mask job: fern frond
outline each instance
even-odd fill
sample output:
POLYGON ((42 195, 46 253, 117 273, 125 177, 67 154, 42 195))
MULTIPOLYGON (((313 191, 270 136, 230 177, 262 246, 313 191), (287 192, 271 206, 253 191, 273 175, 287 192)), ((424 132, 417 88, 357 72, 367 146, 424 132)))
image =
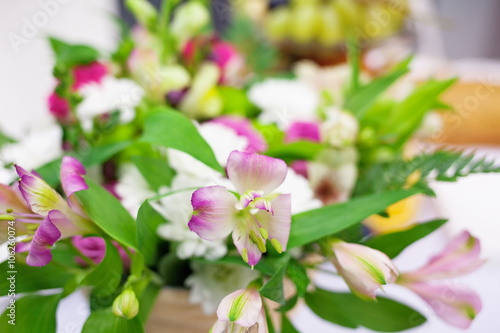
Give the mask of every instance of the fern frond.
POLYGON ((500 166, 496 165, 494 160, 483 158, 478 158, 472 153, 464 153, 460 151, 452 150, 440 150, 435 152, 426 154, 419 155, 410 160, 398 160, 387 163, 374 165, 369 167, 361 173, 361 177, 358 181, 355 193, 357 195, 380 192, 387 190, 393 190, 411 186, 420 188, 426 194, 432 195, 432 190, 428 187, 428 182, 434 180, 438 181, 455 182, 460 178, 465 177, 471 174, 486 173, 500 173, 500 166), (410 178, 413 174, 418 180, 412 182, 410 178))

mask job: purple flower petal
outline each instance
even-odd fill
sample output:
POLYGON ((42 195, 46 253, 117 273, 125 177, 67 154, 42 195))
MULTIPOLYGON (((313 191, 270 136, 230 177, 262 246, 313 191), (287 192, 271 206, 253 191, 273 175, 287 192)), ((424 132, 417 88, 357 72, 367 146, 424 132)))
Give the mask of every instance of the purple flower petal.
POLYGON ((465 231, 456 237, 447 245, 443 251, 431 258, 429 262, 424 266, 416 271, 405 274, 405 278, 414 281, 428 281, 438 279, 451 278, 461 276, 471 272, 482 266, 485 261, 479 258, 481 249, 480 240, 474 237, 469 232, 465 231))
POLYGON ((211 122, 219 124, 234 130, 238 136, 242 136, 248 139, 248 144, 244 151, 250 153, 258 153, 267 150, 267 143, 261 133, 254 129, 251 123, 248 119, 242 117, 232 116, 223 116, 213 119, 211 122))
POLYGON ((252 153, 245 153, 237 151, 233 151, 229 156, 227 164, 227 173, 229 178, 236 188, 239 193, 242 194, 249 190, 256 190, 263 191, 265 195, 271 192, 284 182, 287 172, 287 166, 285 162, 279 159, 252 153))
POLYGON ((62 160, 61 170, 60 174, 62 186, 65 193, 68 198, 74 193, 79 191, 88 189, 88 186, 85 182, 83 177, 86 173, 84 166, 76 158, 69 156, 64 156, 62 160))
POLYGON ((19 183, 19 189, 25 200, 31 208, 32 211, 43 216, 47 216, 48 212, 52 210, 68 210, 69 208, 67 202, 63 199, 59 193, 58 193, 44 181, 33 173, 28 172, 21 167, 16 165, 15 168, 20 178, 19 183))
MULTIPOLYGON (((103 259, 106 253, 106 244, 103 238, 99 237, 89 237, 76 236, 71 239, 74 246, 84 255, 91 259, 95 264, 99 264, 103 259)), ((86 266, 87 264, 84 260, 78 257, 74 260, 82 266, 86 266)))
POLYGON ((235 207, 238 199, 223 186, 209 186, 195 191, 192 196, 191 201, 194 212, 188 224, 190 230, 197 233, 202 239, 209 240, 214 240, 223 238, 229 235, 235 225, 234 217, 237 211, 235 207))
POLYGON ((286 142, 292 142, 300 140, 306 140, 316 142, 320 142, 320 133, 319 124, 316 122, 301 121, 297 121, 292 123, 286 132, 285 139, 286 142))
POLYGON ((40 267, 45 265, 52 260, 52 255, 50 249, 54 244, 61 236, 61 233, 52 221, 52 213, 55 211, 51 211, 40 225, 34 235, 33 238, 26 261, 28 265, 40 267))
POLYGON ((420 296, 425 302, 429 304, 437 315, 448 324, 459 328, 466 329, 471 325, 472 321, 482 309, 482 303, 480 298, 477 293, 470 289, 465 287, 445 284, 415 283, 403 284, 420 296))

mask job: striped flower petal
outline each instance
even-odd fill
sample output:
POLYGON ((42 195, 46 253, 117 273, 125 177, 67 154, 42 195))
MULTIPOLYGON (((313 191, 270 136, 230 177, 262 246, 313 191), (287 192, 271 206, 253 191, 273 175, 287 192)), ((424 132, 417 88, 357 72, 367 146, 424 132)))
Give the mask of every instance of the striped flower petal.
POLYGON ((88 186, 85 181, 83 177, 86 173, 84 166, 76 158, 69 156, 64 156, 62 160, 61 170, 60 174, 61 182, 64 192, 68 198, 74 193, 79 191, 88 189, 88 186))
POLYGON ((332 246, 334 255, 331 259, 338 271, 350 288, 352 292, 362 298, 372 299, 376 298, 376 290, 389 283, 394 283, 399 274, 396 268, 390 259, 384 253, 366 246, 339 241, 335 241, 332 246))
POLYGON ((58 212, 50 211, 47 215, 36 231, 31 242, 28 255, 26 261, 28 265, 40 267, 49 263, 52 259, 51 248, 57 240, 61 237, 61 233, 57 227, 53 224, 52 217, 60 218, 57 215, 58 212))
POLYGON ((24 198, 31 208, 32 211, 43 216, 47 216, 48 212, 52 210, 68 210, 68 204, 59 194, 42 179, 34 174, 26 171, 21 167, 16 165, 15 168, 20 178, 19 183, 19 188, 24 198))
POLYGON ((244 289, 238 290, 226 296, 221 302, 217 311, 218 321, 235 323, 243 327, 250 327, 258 322, 262 307, 262 300, 258 291, 252 288, 250 289, 244 289))

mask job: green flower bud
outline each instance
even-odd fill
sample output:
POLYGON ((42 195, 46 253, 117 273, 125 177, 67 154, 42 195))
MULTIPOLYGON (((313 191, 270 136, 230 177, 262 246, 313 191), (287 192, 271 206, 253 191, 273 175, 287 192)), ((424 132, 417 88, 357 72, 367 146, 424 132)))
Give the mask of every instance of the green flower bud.
POLYGON ((123 317, 127 319, 132 319, 138 314, 139 310, 139 302, 134 292, 131 288, 126 288, 114 301, 112 307, 112 311, 115 316, 119 317, 123 317))

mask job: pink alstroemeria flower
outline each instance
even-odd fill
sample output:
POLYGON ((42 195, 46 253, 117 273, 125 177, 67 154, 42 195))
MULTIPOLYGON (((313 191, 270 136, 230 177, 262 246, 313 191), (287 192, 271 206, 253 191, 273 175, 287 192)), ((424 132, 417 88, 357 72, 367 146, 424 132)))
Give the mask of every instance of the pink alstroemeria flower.
POLYGON ((320 125, 318 122, 310 121, 294 121, 288 128, 285 134, 285 141, 290 143, 295 141, 302 140, 310 141, 315 142, 320 142, 320 125))
POLYGON ((217 314, 218 319, 210 333, 221 333, 238 332, 245 333, 249 332, 262 333, 267 333, 268 329, 262 302, 262 298, 257 290, 253 288, 238 290, 230 294, 223 299, 218 307, 217 314))
POLYGON ((401 274, 397 282, 398 284, 406 287, 413 291, 432 307, 436 314, 442 319, 450 325, 465 329, 469 327, 475 317, 481 310, 482 306, 480 298, 473 290, 467 288, 441 283, 432 283, 431 280, 438 280, 448 278, 453 278, 464 275, 473 271, 480 267, 485 261, 479 258, 481 249, 480 241, 468 232, 464 231, 456 237, 450 241, 448 245, 438 254, 431 258, 427 264, 420 268, 414 271, 401 274))
POLYGON ((364 299, 376 299, 376 290, 387 284, 395 282, 399 274, 396 268, 388 256, 379 251, 363 245, 348 243, 339 240, 335 240, 331 246, 333 254, 330 259, 353 293, 364 299))
POLYGON ((265 240, 269 239, 271 243, 278 252, 286 250, 290 230, 291 218, 291 199, 290 194, 275 194, 271 193, 286 179, 287 165, 281 160, 256 154, 233 151, 229 156, 226 169, 228 177, 235 187, 239 195, 239 198, 222 186, 210 186, 196 190, 192 196, 193 215, 188 224, 190 230, 196 232, 202 239, 213 240, 225 238, 232 232, 233 241, 243 259, 252 267, 256 265, 266 250, 265 240))
POLYGON ((84 215, 76 200, 72 200, 72 194, 78 191, 87 189, 88 187, 83 178, 85 170, 79 161, 73 157, 65 156, 62 161, 61 172, 61 183, 68 200, 65 199, 36 174, 27 171, 16 165, 16 170, 20 178, 19 183, 19 189, 26 203, 29 211, 9 209, 14 211, 10 214, 16 221, 30 226, 27 230, 32 230, 30 237, 16 248, 17 252, 29 251, 26 261, 30 266, 43 266, 52 260, 51 248, 57 240, 83 234, 99 232, 98 228, 84 215))
POLYGON ((431 258, 427 264, 417 270, 410 272, 404 274, 401 279, 422 282, 433 280, 458 277, 464 275, 473 271, 480 267, 485 261, 479 258, 481 249, 480 240, 474 237, 468 231, 464 231, 456 237, 438 254, 431 258))
POLYGON ((235 116, 221 116, 210 121, 210 122, 222 125, 231 129, 235 131, 238 136, 242 136, 248 139, 248 144, 246 148, 245 147, 245 152, 253 153, 257 153, 264 152, 267 148, 267 143, 262 134, 255 129, 247 118, 235 116))
POLYGON ((470 289, 462 286, 458 286, 441 283, 436 284, 425 282, 421 283, 404 281, 398 283, 410 289, 422 298, 433 309, 437 316, 450 325, 460 328, 466 329, 471 325, 473 320, 482 309, 482 303, 480 298, 477 293, 470 289))

